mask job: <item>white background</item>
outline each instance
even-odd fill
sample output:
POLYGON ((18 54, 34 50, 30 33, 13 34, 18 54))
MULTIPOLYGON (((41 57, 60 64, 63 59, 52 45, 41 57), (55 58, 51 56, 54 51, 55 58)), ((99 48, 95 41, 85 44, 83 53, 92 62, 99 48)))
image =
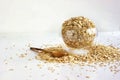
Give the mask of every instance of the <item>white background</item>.
MULTIPOLYGON (((37 55, 33 53, 33 52, 29 50, 29 46, 33 46, 38 47, 42 46, 44 44, 48 45, 52 43, 54 44, 57 43, 62 43, 59 41, 62 41, 60 37, 55 34, 59 32, 62 24, 65 20, 75 16, 85 16, 89 18, 94 21, 99 31, 120 31, 120 0, 0 0, 0 56, 0 80, 39 80, 37 79, 45 80, 43 79, 50 80, 55 80, 56 77, 59 80, 65 80, 69 78, 72 80, 74 79, 77 80, 87 80, 89 79, 85 79, 84 75, 88 75, 90 76, 90 80, 115 80, 120 79, 120 71, 116 74, 111 73, 106 66, 106 68, 99 68, 96 72, 95 74, 86 72, 86 70, 81 70, 81 68, 75 67, 64 66, 57 67, 53 64, 43 64, 42 69, 40 69, 37 66, 38 62, 40 64, 39 60, 33 59, 37 55), (54 73, 50 73, 47 68, 52 66, 56 69, 54 73), (22 54, 27 52, 28 56, 22 59, 17 57, 22 54), (79 78, 75 75, 81 74, 80 73, 84 74, 79 78), (33 34, 34 32, 38 32, 40 34, 33 34), (47 32, 49 33, 43 35, 43 32, 47 32), (30 59, 33 58, 31 62, 27 60, 30 59), (56 75, 57 72, 60 72, 59 75, 56 75), (13 59, 11 60, 8 58, 12 57, 13 59), (9 63, 5 65, 5 61, 9 63), (27 69, 23 68, 27 65, 27 69), (9 71, 12 67, 13 71, 9 71), (29 33, 27 34, 23 34, 27 32, 29 33), (21 34, 19 34, 15 33, 17 32, 21 34), (47 34, 50 33, 53 32, 52 34, 47 34), (6 33, 8 34, 3 34, 6 33), (100 77, 103 76, 105 77, 100 77)), ((104 43, 118 47, 120 47, 120 36, 119 38, 120 33, 116 33, 114 34, 110 32, 110 34, 105 34, 108 32, 101 32, 104 34, 98 36, 98 42, 104 43)))
POLYGON ((80 16, 85 16, 89 18, 94 21, 99 31, 116 31, 120 30, 120 0, 0 0, 0 33, 16 32, 57 32, 59 31, 64 20, 71 18, 69 17, 80 16))

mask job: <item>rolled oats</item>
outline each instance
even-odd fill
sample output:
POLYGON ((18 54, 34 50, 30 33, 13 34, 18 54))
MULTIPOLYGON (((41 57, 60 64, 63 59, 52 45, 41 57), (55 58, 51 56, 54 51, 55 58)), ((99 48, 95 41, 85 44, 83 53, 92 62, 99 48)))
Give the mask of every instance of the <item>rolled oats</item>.
POLYGON ((62 26, 62 36, 65 43, 68 47, 75 48, 81 48, 92 44, 96 34, 96 30, 95 32, 96 29, 94 23, 88 19, 82 16, 78 16, 80 17, 74 17, 64 22, 62 26))

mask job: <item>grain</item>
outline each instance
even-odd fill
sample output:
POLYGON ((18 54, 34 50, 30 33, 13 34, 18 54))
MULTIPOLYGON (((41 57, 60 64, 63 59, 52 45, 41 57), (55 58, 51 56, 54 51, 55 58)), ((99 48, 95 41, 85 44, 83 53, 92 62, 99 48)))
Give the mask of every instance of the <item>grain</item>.
POLYGON ((52 67, 48 67, 48 70, 52 72, 52 73, 56 70, 52 67))
MULTIPOLYGON (((85 62, 89 63, 103 62, 120 61, 120 50, 119 52, 118 48, 110 47, 112 46, 97 45, 94 45, 90 46, 84 48, 87 49, 89 52, 85 55, 78 55, 70 53, 67 53, 68 55, 63 56, 58 58, 59 57, 52 57, 50 54, 50 53, 41 52, 38 54, 37 59, 42 60, 44 60, 50 62, 66 63, 74 63, 85 62)), ((62 48, 58 47, 60 48, 56 47, 48 47, 50 48, 45 48, 46 50, 53 51, 53 50, 56 51, 60 51, 60 50, 64 51, 65 50, 61 47, 62 48)), ((102 63, 101 63, 100 66, 106 66, 102 63)), ((85 64, 80 64, 83 65, 85 64)), ((66 53, 66 51, 64 52, 66 53)))
POLYGON ((28 66, 24 66, 24 68, 28 68, 28 66))
POLYGON ((18 57, 23 58, 27 56, 26 52, 25 54, 20 54, 20 56, 18 57))
MULTIPOLYGON (((94 65, 98 65, 99 67, 103 67, 110 66, 109 69, 111 72, 115 74, 119 72, 120 70, 120 68, 117 66, 120 66, 120 49, 118 48, 116 48, 112 46, 107 46, 99 44, 100 45, 93 45, 85 47, 84 49, 88 50, 88 53, 84 55, 83 54, 81 55, 73 54, 69 52, 66 54, 69 54, 61 57, 54 57, 49 54, 51 53, 39 52, 38 51, 38 55, 36 57, 37 60, 41 60, 46 62, 47 63, 62 63, 77 64, 82 67, 80 68, 83 69, 84 69, 84 66, 88 66, 93 68, 94 69, 88 72, 95 72, 97 70, 97 66, 94 65)), ((54 51, 52 50, 56 51, 56 52, 61 50, 66 53, 66 52, 63 48, 59 46, 60 47, 55 46, 57 47, 51 47, 45 48, 45 50, 54 51)), ((55 70, 51 71, 54 72, 54 71, 55 70)), ((49 70, 51 70, 50 68, 49 70)))
POLYGON ((92 44, 96 34, 95 31, 96 28, 95 27, 94 23, 88 19, 82 16, 78 16, 80 17, 74 17, 70 19, 65 21, 62 26, 62 32, 61 30, 62 36, 62 37, 65 43, 68 47, 75 48, 81 48, 92 44))
POLYGON ((90 78, 90 76, 85 76, 86 78, 90 78))
POLYGON ((41 69, 42 68, 42 64, 37 64, 37 66, 41 69))
POLYGON ((11 68, 10 70, 9 68, 9 71, 13 71, 15 70, 11 68))
POLYGON ((11 60, 14 58, 10 57, 11 60))

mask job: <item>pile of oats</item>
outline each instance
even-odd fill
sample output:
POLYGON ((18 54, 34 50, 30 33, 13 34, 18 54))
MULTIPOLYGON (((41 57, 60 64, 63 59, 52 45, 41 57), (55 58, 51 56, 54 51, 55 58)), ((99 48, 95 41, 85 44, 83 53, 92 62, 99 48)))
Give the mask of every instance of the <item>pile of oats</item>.
POLYGON ((62 26, 62 36, 65 43, 68 47, 77 48, 81 48, 85 46, 91 45, 92 44, 96 34, 95 30, 96 30, 94 23, 88 19, 82 16, 78 17, 74 17, 64 22, 62 26))
MULTIPOLYGON (((93 46, 88 46, 84 48, 89 51, 86 55, 78 55, 70 53, 67 53, 69 54, 64 56, 57 58, 59 57, 55 57, 51 56, 51 55, 50 53, 40 52, 39 53, 37 57, 36 55, 36 59, 44 60, 50 62, 66 63, 78 63, 83 62, 87 63, 85 62, 89 63, 108 62, 120 61, 120 49, 112 47, 112 46, 96 45, 91 45, 93 46)), ((60 50, 64 51, 65 55, 66 53, 66 52, 63 48, 59 46, 60 47, 55 47, 45 48, 45 50, 54 51, 60 51, 60 50)))

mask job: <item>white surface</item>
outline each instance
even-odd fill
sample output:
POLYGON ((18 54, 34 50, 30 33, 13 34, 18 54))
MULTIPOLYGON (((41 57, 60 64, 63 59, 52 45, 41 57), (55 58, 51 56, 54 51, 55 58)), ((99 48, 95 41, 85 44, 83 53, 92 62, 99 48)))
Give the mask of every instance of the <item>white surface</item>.
MULTIPOLYGON (((116 74, 111 73, 108 67, 102 67, 104 68, 97 67, 97 71, 93 72, 90 71, 95 69, 93 68, 95 67, 84 67, 77 65, 73 65, 69 66, 68 64, 62 64, 46 63, 46 64, 41 61, 34 59, 35 53, 30 51, 28 45, 39 47, 43 45, 44 44, 58 44, 61 42, 62 42, 60 37, 58 35, 54 34, 49 34, 31 33, 27 33, 21 34, 16 33, 12 34, 1 34, 0 37, 0 80, 56 80, 54 79, 61 80, 119 80, 120 78, 120 72, 119 72, 116 74), (22 53, 27 53, 27 56, 24 58, 17 57, 21 54, 24 54, 22 53), (50 71, 52 70, 47 70, 52 67, 54 72, 50 71), (41 65, 41 69, 36 65, 40 64, 41 65), (84 77, 89 76, 91 77, 88 79, 84 77), (31 61, 27 60, 30 59, 33 58, 33 60, 31 61), (13 71, 9 71, 9 69, 14 69, 13 71), (10 59, 11 56, 14 59, 10 59), (24 67, 27 66, 27 68, 24 67), (88 71, 85 70, 87 69, 88 71), (54 70, 55 68, 55 72, 54 70), (8 64, 5 64, 6 63, 8 64)), ((115 32, 117 33, 103 33, 99 34, 96 40, 96 42, 99 42, 106 45, 112 45, 118 47, 120 47, 120 32, 115 32)), ((120 69, 119 65, 118 68, 120 69)))
POLYGON ((52 32, 58 32, 60 29, 61 25, 64 21, 65 20, 75 16, 85 16, 91 19, 94 21, 99 31, 116 31, 120 30, 120 8, 120 0, 0 0, 0 32, 43 32, 47 31, 52 32))

